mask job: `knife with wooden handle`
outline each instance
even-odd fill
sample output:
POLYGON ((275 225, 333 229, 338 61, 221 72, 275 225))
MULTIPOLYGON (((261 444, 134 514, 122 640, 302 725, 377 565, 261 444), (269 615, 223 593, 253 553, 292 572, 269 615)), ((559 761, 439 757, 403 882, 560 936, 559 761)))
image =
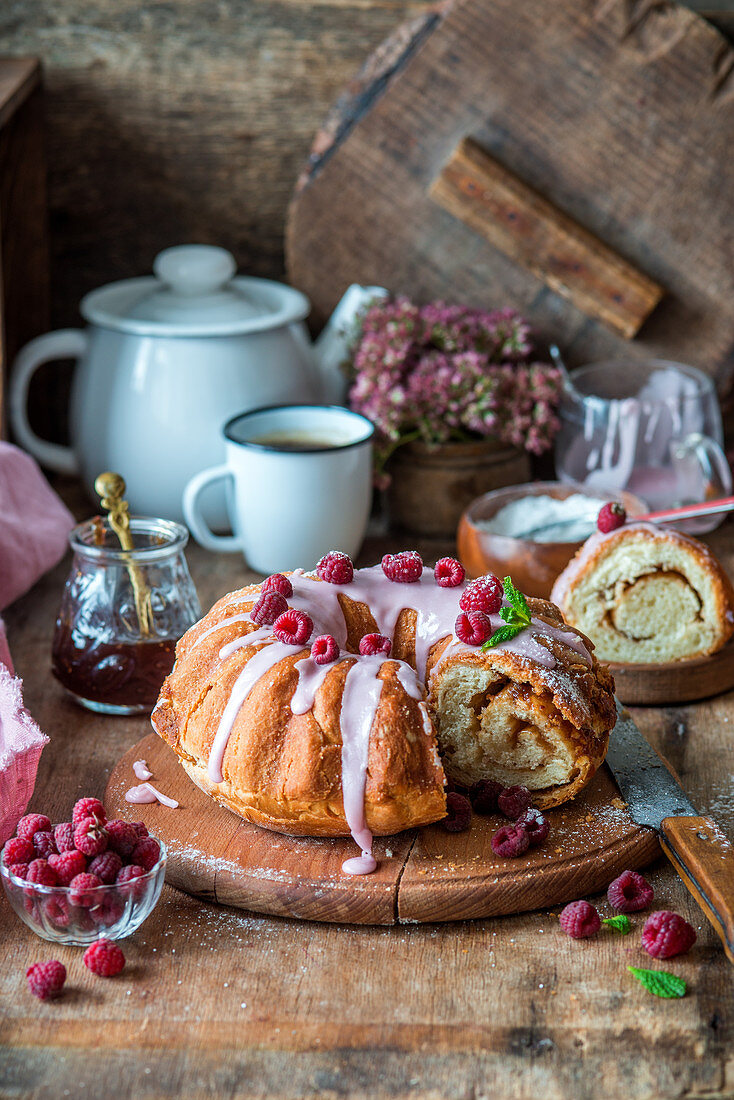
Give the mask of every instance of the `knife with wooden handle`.
POLYGON ((734 963, 734 846, 712 819, 698 814, 678 782, 641 733, 626 709, 617 701, 618 719, 612 734, 606 759, 634 821, 657 830, 663 851, 720 936, 729 961, 734 963))

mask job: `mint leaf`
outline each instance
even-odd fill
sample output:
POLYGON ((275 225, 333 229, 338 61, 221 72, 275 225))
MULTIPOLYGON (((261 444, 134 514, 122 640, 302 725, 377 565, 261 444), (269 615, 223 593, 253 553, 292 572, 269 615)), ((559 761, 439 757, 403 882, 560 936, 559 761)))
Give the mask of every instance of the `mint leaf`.
POLYGON ((517 617, 517 613, 514 607, 509 607, 501 606, 499 612, 501 618, 507 623, 512 625, 516 623, 517 617))
POLYGON ((686 982, 680 977, 669 972, 645 969, 629 966, 628 969, 639 982, 649 991, 658 997, 667 998, 679 998, 684 996, 686 992, 686 982))
POLYGON ((525 624, 514 624, 501 627, 481 646, 481 650, 485 651, 499 644, 512 639, 525 628, 525 624))
POLYGON ((514 584, 510 576, 504 578, 503 583, 503 587, 506 598, 516 612, 519 619, 523 621, 525 625, 530 623, 531 616, 529 608, 525 597, 514 584))
POLYGON ((619 914, 609 918, 603 919, 602 923, 612 928, 613 930, 625 935, 631 932, 631 924, 627 915, 623 914, 619 914))

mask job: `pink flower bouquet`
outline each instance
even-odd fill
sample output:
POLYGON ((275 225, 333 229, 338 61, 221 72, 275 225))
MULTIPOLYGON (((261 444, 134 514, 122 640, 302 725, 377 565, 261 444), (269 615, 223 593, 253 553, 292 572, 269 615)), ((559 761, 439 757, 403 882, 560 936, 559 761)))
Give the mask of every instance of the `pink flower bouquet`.
POLYGON ((349 393, 349 406, 369 418, 376 426, 375 450, 378 475, 382 475, 385 463, 397 446, 420 439, 428 445, 490 437, 539 455, 550 446, 559 425, 556 414, 561 392, 561 374, 554 366, 534 360, 529 326, 513 309, 490 311, 438 302, 419 307, 403 297, 374 301, 361 316, 359 330, 348 367, 352 381, 349 393))

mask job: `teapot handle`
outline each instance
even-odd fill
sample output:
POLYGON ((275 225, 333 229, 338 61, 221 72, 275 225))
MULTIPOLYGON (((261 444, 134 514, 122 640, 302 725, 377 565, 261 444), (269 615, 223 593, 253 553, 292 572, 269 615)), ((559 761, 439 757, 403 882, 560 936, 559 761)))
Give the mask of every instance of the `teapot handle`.
POLYGON ((11 426, 16 437, 24 448, 46 467, 59 472, 72 475, 79 473, 79 462, 72 448, 44 440, 37 436, 30 426, 27 415, 28 394, 31 378, 40 365, 49 361, 68 358, 78 358, 85 352, 88 342, 87 334, 81 330, 68 329, 45 334, 29 342, 16 357, 10 377, 9 392, 9 410, 11 426))

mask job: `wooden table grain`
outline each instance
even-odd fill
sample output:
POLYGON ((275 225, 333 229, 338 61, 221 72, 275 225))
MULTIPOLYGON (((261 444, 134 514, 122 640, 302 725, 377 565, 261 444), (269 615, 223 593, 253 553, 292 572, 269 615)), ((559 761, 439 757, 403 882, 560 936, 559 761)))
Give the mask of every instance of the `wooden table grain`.
MULTIPOLYGON (((734 1097, 734 974, 716 937, 670 868, 661 860, 651 871, 657 907, 677 910, 695 925, 699 940, 690 954, 665 965, 690 983, 684 1000, 659 1001, 632 980, 627 965, 655 966, 639 945, 640 917, 628 938, 605 931, 591 941, 572 941, 559 931, 557 911, 461 923, 389 927, 330 926, 259 916, 193 899, 166 886, 155 912, 124 945, 128 965, 117 979, 103 980, 84 970, 81 948, 57 948, 36 938, 0 899, 0 1096, 33 1100, 62 1097, 385 1097, 544 1100, 599 1100, 603 1097, 734 1097), (24 975, 28 964, 53 957, 63 960, 69 974, 63 999, 44 1004, 29 996, 24 975)), ((103 793, 113 763, 146 732, 147 719, 94 716, 70 703, 50 675, 50 643, 67 560, 6 613, 11 647, 32 713, 52 738, 43 755, 32 806, 64 820, 78 795, 103 793)), ((715 814, 734 839, 734 693, 685 707, 639 708, 633 713, 644 732, 678 771, 695 804, 715 814)), ((251 578, 239 557, 215 556, 190 546, 190 566, 205 609, 219 595, 251 578)), ((710 539, 730 567, 734 566, 731 524, 710 539)), ((392 543, 373 537, 365 546, 364 561, 375 560, 392 543)), ((419 546, 428 561, 451 549, 443 543, 419 546)))

